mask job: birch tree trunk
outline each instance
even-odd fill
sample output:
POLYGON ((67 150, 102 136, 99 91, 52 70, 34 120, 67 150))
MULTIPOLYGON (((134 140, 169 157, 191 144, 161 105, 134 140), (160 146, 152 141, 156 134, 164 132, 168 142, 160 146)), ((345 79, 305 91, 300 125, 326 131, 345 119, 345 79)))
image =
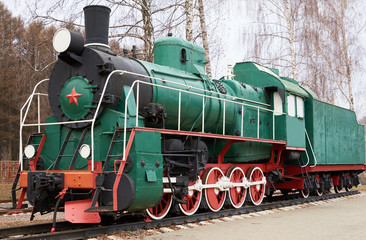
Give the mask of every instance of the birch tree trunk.
POLYGON ((211 77, 211 70, 209 52, 209 47, 208 43, 206 26, 205 19, 205 15, 204 11, 203 0, 198 0, 198 6, 200 22, 201 29, 202 35, 203 47, 205 50, 205 61, 207 62, 206 65, 206 72, 208 77, 211 77))
POLYGON ((191 0, 187 0, 185 1, 185 5, 186 23, 186 40, 191 42, 194 39, 192 38, 193 32, 192 28, 193 22, 193 1, 191 0))
POLYGON ((285 17, 287 24, 288 34, 288 38, 289 48, 291 59, 291 63, 293 78, 296 81, 298 81, 297 65, 295 48, 294 44, 295 40, 295 33, 294 24, 293 13, 291 13, 291 9, 290 11, 291 5, 290 0, 286 0, 285 7, 285 17))
POLYGON ((152 23, 151 8, 151 0, 141 0, 141 9, 143 24, 143 29, 144 33, 143 37, 145 46, 146 56, 146 61, 151 62, 153 62, 153 54, 154 34, 154 28, 152 23))
POLYGON ((352 88, 351 66, 348 50, 347 43, 347 39, 344 21, 345 17, 345 11, 347 7, 347 0, 343 0, 341 1, 341 5, 340 12, 341 10, 340 19, 341 17, 339 24, 340 24, 341 32, 342 50, 344 58, 346 71, 345 73, 346 77, 346 81, 348 89, 348 95, 349 105, 351 110, 354 110, 354 100, 352 88))

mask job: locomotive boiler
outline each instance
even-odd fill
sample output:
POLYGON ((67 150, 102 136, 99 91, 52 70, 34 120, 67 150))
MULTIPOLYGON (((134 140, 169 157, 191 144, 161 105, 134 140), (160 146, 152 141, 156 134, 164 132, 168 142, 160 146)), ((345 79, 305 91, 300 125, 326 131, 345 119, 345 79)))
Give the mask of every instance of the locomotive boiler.
MULTIPOLYGON (((293 80, 279 76, 278 70, 265 67, 253 62, 237 63, 222 79, 210 79, 205 72, 205 54, 202 47, 172 36, 159 39, 154 46, 154 64, 125 56, 118 56, 110 50, 108 43, 109 7, 92 5, 84 8, 86 38, 65 28, 57 31, 53 40, 54 48, 60 54, 49 79, 39 83, 48 82, 48 98, 53 114, 42 123, 26 123, 25 119, 34 95, 38 94, 36 88, 26 104, 21 116, 21 135, 23 127, 38 126, 38 132, 31 135, 26 145, 20 144, 20 167, 14 186, 19 182, 22 193, 18 203, 18 208, 26 195, 33 208, 33 213, 57 212, 59 206, 64 206, 66 220, 76 223, 97 223, 105 215, 119 216, 125 212, 146 211, 149 217, 157 220, 166 216, 173 207, 186 215, 191 215, 203 207, 217 212, 223 207, 241 208, 247 199, 255 205, 261 204, 265 195, 270 196, 276 188, 285 193, 298 192, 305 198, 311 193, 320 195, 329 192, 332 187, 338 191, 359 185, 357 175, 364 170, 365 154, 364 127, 357 124, 354 112, 321 102, 316 95, 293 80)), ((13 200, 16 205, 15 186, 13 200)))

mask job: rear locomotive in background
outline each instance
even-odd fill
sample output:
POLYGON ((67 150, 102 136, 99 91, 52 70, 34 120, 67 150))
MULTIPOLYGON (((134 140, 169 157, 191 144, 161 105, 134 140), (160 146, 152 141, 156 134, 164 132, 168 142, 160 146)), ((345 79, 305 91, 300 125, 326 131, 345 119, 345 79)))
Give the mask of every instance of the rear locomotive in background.
POLYGON ((21 129, 31 126, 38 126, 38 132, 31 135, 25 147, 20 143, 20 168, 14 186, 19 182, 22 193, 18 203, 18 208, 26 195, 33 208, 32 219, 35 212, 46 213, 64 206, 65 218, 73 223, 91 223, 100 222, 100 215, 119 215, 125 212, 146 211, 152 219, 162 219, 172 207, 186 215, 193 215, 200 207, 218 211, 224 206, 237 208, 242 207, 246 199, 256 205, 260 205, 265 195, 270 196, 277 188, 284 193, 299 192, 304 197, 314 194, 320 195, 329 192, 333 186, 336 191, 347 190, 359 184, 357 175, 365 169, 365 148, 364 127, 357 124, 355 112, 319 101, 315 94, 299 85, 296 81, 279 76, 278 70, 265 67, 253 62, 242 62, 229 69, 229 74, 221 79, 209 79, 206 74, 203 48, 181 39, 170 36, 158 40, 155 44, 154 64, 112 53, 108 45, 108 30, 110 9, 103 6, 88 6, 84 8, 86 40, 79 34, 61 28, 55 35, 53 41, 55 49, 59 54, 50 78, 39 83, 48 83, 48 96, 53 115, 47 118, 44 123, 26 123, 25 119, 33 99, 37 94, 37 85, 21 113, 21 129))

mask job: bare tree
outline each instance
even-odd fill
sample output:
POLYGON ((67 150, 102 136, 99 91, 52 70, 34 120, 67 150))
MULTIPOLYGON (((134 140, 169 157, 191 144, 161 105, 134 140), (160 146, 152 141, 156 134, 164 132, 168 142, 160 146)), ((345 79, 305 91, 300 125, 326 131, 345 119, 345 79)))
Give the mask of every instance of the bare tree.
POLYGON ((360 60, 356 51, 360 51, 360 46, 357 42, 358 33, 364 28, 364 24, 358 25, 353 23, 358 16, 356 10, 356 2, 344 0, 336 1, 324 1, 308 0, 304 1, 276 0, 263 1, 258 5, 257 32, 255 39, 252 43, 254 47, 250 55, 254 56, 257 61, 284 69, 287 74, 294 79, 309 87, 313 91, 323 100, 335 104, 338 91, 349 105, 350 109, 354 110, 354 95, 352 87, 352 75, 357 68, 360 60))
POLYGON ((318 4, 318 9, 320 9, 317 15, 318 25, 322 27, 322 31, 318 33, 314 41, 316 53, 321 57, 329 71, 334 74, 332 80, 336 85, 338 90, 347 102, 351 110, 355 110, 355 104, 352 83, 353 85, 353 75, 355 70, 361 66, 359 65, 361 48, 357 41, 358 33, 364 29, 365 23, 359 25, 355 24, 355 20, 359 17, 355 11, 355 2, 346 0, 338 0, 340 1, 330 2, 326 1, 318 4))
POLYGON ((193 39, 193 1, 191 0, 186 0, 185 2, 185 6, 186 24, 186 40, 188 41, 192 41, 193 39))
POLYGON ((299 63, 297 59, 298 51, 297 46, 302 39, 301 30, 304 27, 301 25, 302 17, 301 10, 302 12, 304 4, 303 1, 297 0, 293 1, 287 0, 268 0, 262 1, 257 5, 257 27, 253 44, 254 47, 251 48, 249 55, 253 56, 258 61, 275 67, 279 67, 285 70, 285 74, 288 73, 294 80, 298 81, 298 73, 299 63))
POLYGON ((205 13, 204 9, 203 0, 198 0, 198 4, 199 16, 201 29, 203 48, 205 49, 205 53, 206 69, 207 76, 211 77, 211 69, 210 60, 209 47, 207 34, 205 18, 205 13))

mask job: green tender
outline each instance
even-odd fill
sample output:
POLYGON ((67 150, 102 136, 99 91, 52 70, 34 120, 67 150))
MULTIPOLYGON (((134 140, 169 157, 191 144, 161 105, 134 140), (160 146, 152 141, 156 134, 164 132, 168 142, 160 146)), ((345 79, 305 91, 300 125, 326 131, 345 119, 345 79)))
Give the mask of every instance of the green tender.
MULTIPOLYGON (((352 111, 310 98, 305 102, 306 122, 306 127, 314 152, 316 159, 318 165, 351 164, 365 164, 365 143, 364 126, 358 124, 355 113, 352 111)), ((315 162, 314 157, 310 148, 309 144, 307 144, 307 150, 310 160, 312 166, 315 162)))

